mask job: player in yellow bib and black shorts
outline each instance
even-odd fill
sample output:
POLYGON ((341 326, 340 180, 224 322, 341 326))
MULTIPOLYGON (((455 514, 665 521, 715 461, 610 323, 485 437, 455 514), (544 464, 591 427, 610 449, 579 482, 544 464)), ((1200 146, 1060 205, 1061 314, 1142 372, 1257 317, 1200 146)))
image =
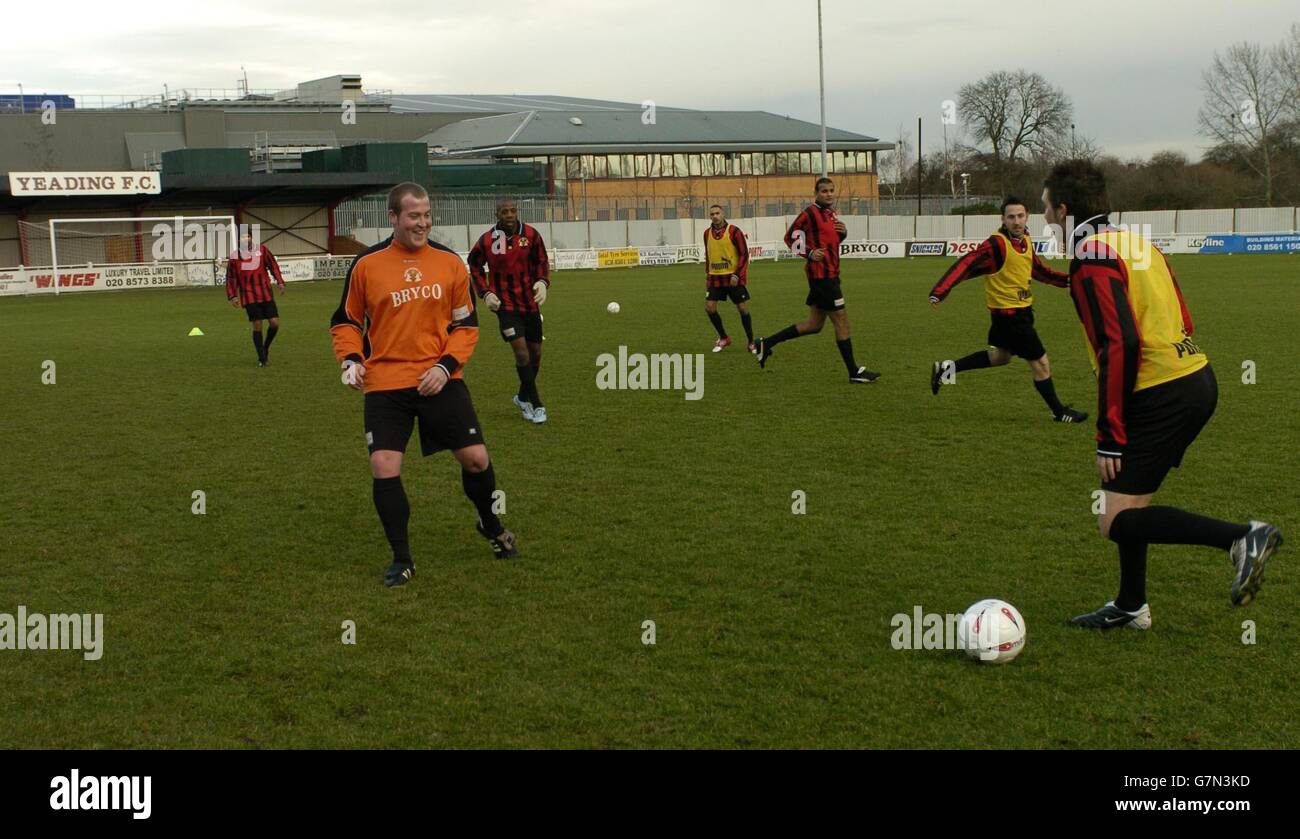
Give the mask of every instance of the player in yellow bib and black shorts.
POLYGON ((716 204, 710 207, 711 227, 704 232, 703 238, 706 273, 706 295, 705 310, 719 337, 713 346, 713 352, 719 352, 732 343, 717 311, 717 302, 729 298, 737 307, 747 339, 749 352, 754 352, 752 321, 748 306, 747 271, 749 260, 748 244, 743 231, 727 222, 721 206, 716 204))
POLYGON ((1105 499, 1098 530, 1119 547, 1121 577, 1118 597, 1094 612, 1072 618, 1073 625, 1091 628, 1149 628, 1152 620, 1145 589, 1148 544, 1204 545, 1226 551, 1235 569, 1229 594, 1234 605, 1248 605, 1258 592, 1265 564, 1283 540, 1278 528, 1260 521, 1239 524, 1210 518, 1172 507, 1150 505, 1168 471, 1181 465, 1184 454, 1214 413, 1218 395, 1216 378, 1203 350, 1193 338, 1193 321, 1165 256, 1141 235, 1110 225, 1104 175, 1088 161, 1075 160, 1057 165, 1046 180, 1043 199, 1047 221, 1065 231, 1072 296, 1098 380, 1097 466, 1105 499))
POLYGON ((953 362, 933 362, 930 379, 931 390, 936 396, 942 384, 955 381, 956 373, 1005 365, 1016 355, 1029 362, 1037 390, 1058 422, 1082 422, 1089 415, 1061 403, 1056 393, 1046 352, 1034 327, 1033 298, 1030 289, 1031 279, 1059 287, 1068 287, 1068 276, 1050 268, 1038 256, 1026 231, 1028 216, 1024 201, 1009 196, 1002 204, 1002 226, 977 248, 954 263, 930 292, 929 301, 936 308, 959 283, 975 277, 984 277, 985 296, 991 319, 988 337, 989 349, 977 351, 953 362))

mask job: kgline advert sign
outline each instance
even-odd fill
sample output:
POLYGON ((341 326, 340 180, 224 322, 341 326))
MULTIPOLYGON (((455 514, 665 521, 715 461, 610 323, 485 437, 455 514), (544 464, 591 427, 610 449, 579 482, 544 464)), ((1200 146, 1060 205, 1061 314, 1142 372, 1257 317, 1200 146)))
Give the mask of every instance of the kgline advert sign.
POLYGON ((161 174, 153 171, 127 172, 11 172, 8 176, 10 193, 15 196, 65 196, 159 194, 161 190, 161 174))

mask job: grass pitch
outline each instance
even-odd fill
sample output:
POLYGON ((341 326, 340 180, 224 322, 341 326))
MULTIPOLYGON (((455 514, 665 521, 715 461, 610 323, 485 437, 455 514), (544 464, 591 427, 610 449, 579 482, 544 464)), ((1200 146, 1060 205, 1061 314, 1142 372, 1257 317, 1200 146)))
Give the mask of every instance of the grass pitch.
MULTIPOLYGON (((1277 555, 1254 606, 1231 608, 1227 557, 1205 548, 1151 547, 1152 632, 1085 633, 1064 621, 1115 596, 1118 558, 1095 531, 1092 427, 1051 424, 1024 363, 968 374, 932 398, 928 364, 982 348, 988 324, 978 280, 932 312, 925 299, 945 260, 845 261, 845 287, 859 362, 885 374, 874 386, 849 386, 829 331, 780 346, 766 372, 739 345, 713 356, 699 266, 560 273, 545 309, 547 337, 540 386, 552 419, 542 428, 523 423, 509 402, 518 380, 490 313, 467 375, 523 558, 498 562, 478 535, 451 456, 420 459, 413 444, 404 469, 418 577, 402 590, 381 587, 389 552, 372 505, 358 394, 340 386, 326 331, 340 284, 296 284, 279 300, 284 323, 268 369, 257 369, 245 321, 214 288, 0 300, 3 333, 0 612, 104 613, 104 657, 86 662, 78 651, 0 651, 0 747, 1300 747, 1300 706, 1293 683, 1300 631, 1292 545, 1277 555), (1028 647, 1009 667, 978 666, 958 653, 891 648, 894 614, 958 612, 984 596, 1011 600, 1027 618, 1028 647), (688 402, 680 391, 598 391, 596 357, 624 345, 632 352, 704 352, 705 397, 688 402), (57 384, 41 384, 43 361, 56 361, 57 384), (191 514, 193 491, 206 492, 206 515, 191 514), (656 622, 656 645, 642 644, 644 620, 656 622), (340 643, 346 620, 356 622, 356 645, 340 643), (806 492, 807 514, 792 514, 794 491, 806 492), (1255 644, 1243 644, 1243 620, 1255 621, 1255 644)), ((1295 478, 1300 442, 1295 337, 1300 300, 1295 256, 1172 257, 1222 390, 1217 414, 1157 499, 1227 519, 1265 518, 1300 540, 1295 478), (1254 361, 1257 384, 1241 383, 1244 361, 1254 361)), ((1037 319, 1062 400, 1094 413, 1095 384, 1068 296, 1037 285, 1037 319)), ((751 281, 756 329, 767 335, 803 316, 805 287, 799 263, 755 263, 751 281)), ((743 335, 733 306, 720 304, 732 336, 743 335)))

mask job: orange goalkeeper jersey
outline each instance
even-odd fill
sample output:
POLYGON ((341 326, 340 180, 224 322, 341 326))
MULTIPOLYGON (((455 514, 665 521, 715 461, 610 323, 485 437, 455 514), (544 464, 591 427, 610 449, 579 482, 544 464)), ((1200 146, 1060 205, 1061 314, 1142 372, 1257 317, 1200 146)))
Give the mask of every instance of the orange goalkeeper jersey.
POLYGON ((339 306, 331 321, 333 348, 340 365, 346 358, 365 362, 365 392, 415 388, 421 378, 433 365, 442 364, 453 378, 459 378, 478 341, 478 328, 466 266, 455 252, 432 242, 414 251, 392 242, 391 237, 358 256, 350 267, 339 306))

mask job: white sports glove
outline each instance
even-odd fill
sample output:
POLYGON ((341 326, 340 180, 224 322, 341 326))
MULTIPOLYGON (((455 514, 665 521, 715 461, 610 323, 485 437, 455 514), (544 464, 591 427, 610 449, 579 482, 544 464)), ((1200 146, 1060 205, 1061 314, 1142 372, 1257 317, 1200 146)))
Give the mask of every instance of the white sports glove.
POLYGON ((501 303, 500 299, 494 292, 489 292, 484 295, 483 299, 489 310, 494 312, 499 310, 501 303))
POLYGON ((341 380, 344 385, 357 389, 362 386, 366 372, 365 365, 350 359, 343 362, 341 380))
POLYGON ((533 290, 534 298, 539 307, 545 303, 547 296, 547 284, 539 280, 533 284, 533 290))

